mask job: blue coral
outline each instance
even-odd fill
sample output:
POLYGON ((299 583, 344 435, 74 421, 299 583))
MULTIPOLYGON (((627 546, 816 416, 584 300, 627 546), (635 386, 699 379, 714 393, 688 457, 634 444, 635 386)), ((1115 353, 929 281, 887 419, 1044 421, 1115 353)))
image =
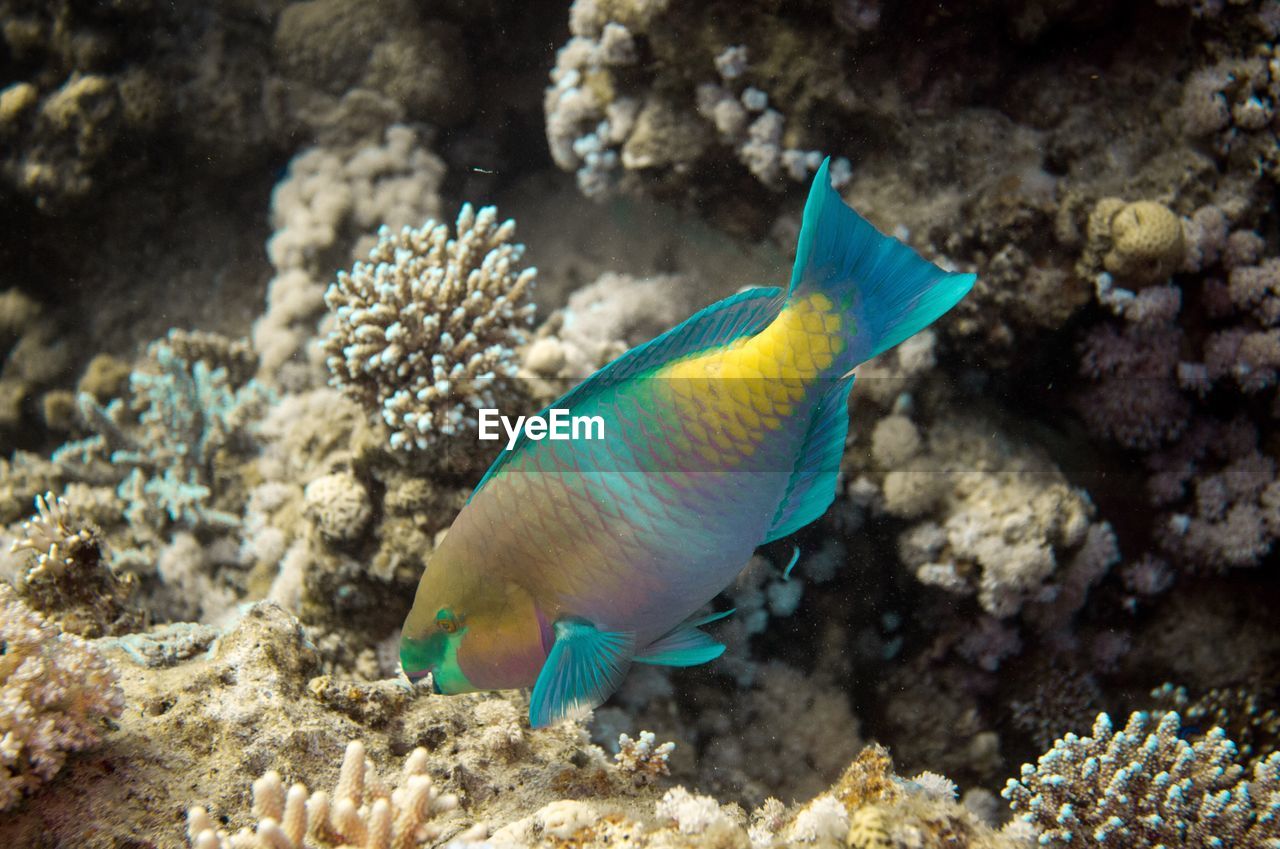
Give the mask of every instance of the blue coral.
POLYGON ((104 406, 86 393, 78 398, 82 418, 95 435, 63 446, 52 457, 69 479, 118 483, 116 493, 125 504, 124 515, 133 525, 156 527, 169 522, 192 528, 233 526, 239 523, 237 516, 211 507, 214 459, 220 450, 231 447, 244 438, 246 427, 274 397, 270 390, 253 379, 234 387, 227 368, 181 355, 169 339, 153 342, 148 351, 153 370, 135 370, 130 376, 129 405, 118 399, 104 406), (138 415, 131 421, 130 410, 138 415))

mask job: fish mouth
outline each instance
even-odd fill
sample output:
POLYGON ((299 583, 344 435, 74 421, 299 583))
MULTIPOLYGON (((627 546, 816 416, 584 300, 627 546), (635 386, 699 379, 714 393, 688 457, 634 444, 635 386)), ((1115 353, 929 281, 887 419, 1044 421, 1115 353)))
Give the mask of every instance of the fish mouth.
POLYGON ((421 682, 430 675, 430 686, 433 693, 438 695, 443 694, 436 679, 435 670, 434 665, 421 670, 411 672, 406 670, 406 675, 412 684, 417 684, 421 682))

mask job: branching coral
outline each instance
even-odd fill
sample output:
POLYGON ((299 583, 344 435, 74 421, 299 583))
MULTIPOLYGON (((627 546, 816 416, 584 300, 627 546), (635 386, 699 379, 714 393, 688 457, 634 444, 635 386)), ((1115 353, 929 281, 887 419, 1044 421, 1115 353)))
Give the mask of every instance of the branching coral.
POLYGON ((0 775, 0 812, 14 806, 21 796, 53 778, 62 767, 68 753, 90 749, 100 743, 102 721, 119 716, 125 704, 113 670, 94 648, 78 637, 62 633, 23 604, 9 587, 0 583, 0 775))
POLYGON ((514 221, 499 222, 493 206, 476 211, 467 203, 459 214, 453 239, 447 225, 429 221, 419 229, 383 230, 368 258, 337 278, 324 297, 336 321, 324 344, 332 382, 388 426, 392 448, 408 452, 429 450, 443 438, 475 429, 477 409, 497 406, 497 397, 511 389, 517 365, 515 349, 522 344, 535 307, 528 300, 537 269, 519 267, 525 246, 513 242, 514 221))
POLYGON ((427 773, 428 752, 420 747, 412 752, 405 762, 402 780, 397 788, 389 789, 376 778, 362 744, 355 740, 347 746, 339 777, 331 796, 320 790, 309 794, 304 784, 294 784, 286 791, 279 773, 270 770, 253 783, 253 814, 258 823, 252 832, 245 828, 233 836, 215 829, 214 822, 203 806, 188 810, 188 835, 193 849, 311 849, 318 846, 349 847, 353 849, 405 849, 438 839, 443 829, 432 819, 457 807, 457 796, 439 793, 427 773))
POLYGON ((1240 762, 1248 767, 1266 758, 1275 751, 1280 740, 1280 710, 1273 706, 1276 702, 1274 692, 1267 688, 1256 688, 1244 686, 1208 689, 1193 696, 1186 688, 1166 683, 1150 692, 1154 704, 1160 708, 1177 711, 1185 720, 1184 738, 1193 739, 1213 728, 1223 728, 1238 748, 1240 762))
POLYGON ((1178 328, 1167 325, 1152 326, 1133 323, 1121 328, 1104 323, 1092 329, 1081 346, 1081 371, 1096 382, 1081 393, 1078 405, 1085 422, 1097 436, 1113 439, 1128 448, 1150 450, 1181 435, 1190 415, 1191 403, 1177 385, 1178 356, 1184 336, 1178 328))
POLYGON ((1280 481, 1276 480, 1276 460, 1260 451, 1256 426, 1242 418, 1224 424, 1208 419, 1200 420, 1184 438, 1167 450, 1149 457, 1148 493, 1153 505, 1161 509, 1157 519, 1155 542, 1176 560, 1194 569, 1209 571, 1258 565, 1280 537, 1280 481))
MULTIPOLYGON (((1046 456, 1036 451, 1014 446, 1008 439, 992 440, 990 430, 971 422, 933 428, 927 462, 911 473, 939 491, 933 499, 941 508, 936 519, 913 525, 900 539, 900 555, 921 581, 958 594, 975 594, 983 609, 997 618, 1010 618, 1030 604, 1040 615, 1070 597, 1068 616, 1083 603, 1083 591, 1117 560, 1114 537, 1105 523, 1093 523, 1094 509, 1086 494, 1069 486, 1046 456)), ((890 512, 901 509, 890 500, 890 512)))
POLYGON ((233 527, 239 523, 238 516, 214 507, 215 458, 220 452, 244 450, 247 430, 273 395, 257 382, 233 383, 232 374, 245 378, 244 347, 217 345, 176 332, 148 347, 148 362, 131 374, 129 403, 119 398, 102 407, 90 394, 79 397, 81 416, 96 435, 63 446, 51 457, 69 479, 99 483, 118 482, 117 494, 127 505, 124 515, 136 529, 158 530, 170 522, 190 527, 233 527), (180 350, 197 359, 186 359, 180 350))
POLYGON ((1154 723, 1148 713, 1132 713, 1123 731, 1115 731, 1107 714, 1100 714, 1089 737, 1065 736, 1034 765, 1024 765, 1020 779, 1011 779, 1002 793, 1024 820, 1041 828, 1040 844, 1052 846, 1099 846, 1152 847, 1233 846, 1252 849, 1274 846, 1280 838, 1280 753, 1256 764, 1251 778, 1245 778, 1244 770, 1236 761, 1236 747, 1217 729, 1193 745, 1180 737, 1180 717, 1171 711, 1154 723))
POLYGON ((655 733, 641 730, 636 740, 623 733, 618 737, 618 751, 613 758, 623 772, 633 775, 637 783, 647 783, 657 777, 670 774, 668 759, 675 746, 672 742, 657 744, 655 733))

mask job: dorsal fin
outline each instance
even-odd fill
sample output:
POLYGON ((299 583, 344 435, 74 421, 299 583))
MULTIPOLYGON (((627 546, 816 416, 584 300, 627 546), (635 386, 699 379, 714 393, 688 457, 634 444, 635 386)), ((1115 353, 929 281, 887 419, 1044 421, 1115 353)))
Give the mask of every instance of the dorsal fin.
MULTIPOLYGON (((554 408, 572 412, 576 404, 626 380, 640 377, 673 360, 708 350, 757 332, 776 317, 783 303, 782 291, 776 287, 763 287, 744 291, 704 308, 678 325, 649 341, 629 350, 542 410, 541 416, 554 408)), ((525 449, 528 439, 522 432, 515 445, 498 457, 473 491, 471 498, 495 475, 525 449)))
MULTIPOLYGON (((849 421, 847 399, 853 384, 853 376, 849 376, 831 385, 815 408, 787 488, 763 542, 767 543, 786 536, 820 517, 833 502, 849 421)), ((795 559, 787 568, 788 575, 795 559)))

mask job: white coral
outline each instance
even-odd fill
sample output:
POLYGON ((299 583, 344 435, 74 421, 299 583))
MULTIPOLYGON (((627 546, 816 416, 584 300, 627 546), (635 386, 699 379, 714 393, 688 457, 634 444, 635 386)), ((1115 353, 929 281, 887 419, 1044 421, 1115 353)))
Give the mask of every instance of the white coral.
POLYGON ((808 843, 820 841, 842 841, 849 829, 849 812, 841 802, 832 795, 825 794, 816 798, 798 814, 790 829, 791 837, 793 841, 808 843))
POLYGON ((457 796, 439 793, 427 773, 428 753, 422 747, 413 751, 405 762, 401 784, 391 791, 376 778, 362 742, 349 742, 332 797, 321 790, 309 794, 305 785, 298 783, 286 789, 278 772, 270 771, 253 783, 253 813, 258 822, 254 830, 243 829, 234 835, 216 829, 207 809, 197 806, 188 810, 188 835, 193 849, 311 849, 322 845, 350 849, 405 849, 437 840, 443 831, 434 818, 457 807, 457 796))
POLYGON ((656 743, 656 735, 649 731, 641 731, 635 740, 625 733, 619 735, 619 749, 614 758, 620 770, 633 776, 640 781, 646 781, 658 776, 668 775, 670 772, 668 760, 675 747, 673 742, 656 743))
POLYGON ((37 495, 35 501, 37 509, 36 515, 21 524, 21 534, 11 545, 10 553, 31 552, 34 557, 34 563, 27 575, 28 581, 44 573, 57 576, 74 564, 73 553, 82 546, 93 543, 93 534, 86 526, 86 521, 78 515, 65 499, 48 491, 43 496, 37 495))
POLYGON ((690 794, 684 787, 677 787, 670 790, 656 803, 655 812, 658 819, 674 823, 680 832, 686 834, 700 834, 714 825, 722 825, 732 823, 731 819, 722 811, 718 802, 713 797, 690 794))
POLYGON ((0 583, 0 710, 0 812, 14 805, 22 795, 51 779, 61 768, 68 753, 92 748, 101 742, 101 720, 120 716, 125 703, 113 669, 90 644, 49 624, 19 600, 9 587, 0 583))
POLYGON ((428 221, 422 228, 382 229, 367 262, 357 262, 350 273, 341 273, 324 297, 336 320, 324 343, 332 384, 379 416, 391 430, 390 446, 403 451, 427 450, 441 438, 476 428, 476 410, 496 406, 495 388, 516 373, 515 349, 525 341, 524 331, 535 312, 529 297, 537 269, 519 267, 525 246, 514 242, 514 221, 499 222, 493 206, 477 210, 465 203, 457 219, 456 237, 450 238, 448 225, 428 221))
POLYGON ((349 250, 354 258, 369 247, 356 241, 382 224, 396 229, 439 214, 438 192, 445 164, 422 144, 413 130, 397 125, 388 128, 382 141, 351 150, 316 147, 303 152, 291 161, 287 175, 273 190, 271 208, 273 231, 266 250, 276 275, 268 285, 268 308, 253 328, 253 344, 261 359, 261 375, 275 377, 292 358, 301 352, 323 310, 324 281, 334 268, 323 263, 339 250, 338 262, 349 250))

